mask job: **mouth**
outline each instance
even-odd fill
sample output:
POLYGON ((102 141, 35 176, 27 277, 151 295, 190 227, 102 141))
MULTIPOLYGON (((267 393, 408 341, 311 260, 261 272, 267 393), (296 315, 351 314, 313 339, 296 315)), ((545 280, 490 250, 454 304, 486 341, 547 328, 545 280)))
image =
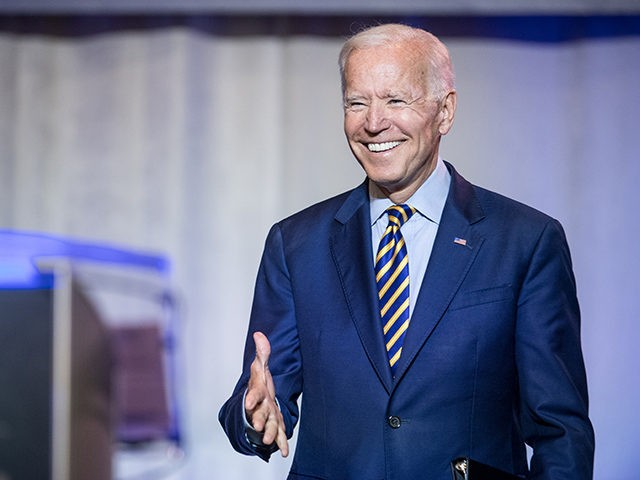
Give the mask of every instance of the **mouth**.
POLYGON ((402 143, 399 141, 389 141, 391 142, 374 143, 370 143, 366 144, 367 148, 372 152, 376 152, 376 153, 388 151, 396 147, 402 143))

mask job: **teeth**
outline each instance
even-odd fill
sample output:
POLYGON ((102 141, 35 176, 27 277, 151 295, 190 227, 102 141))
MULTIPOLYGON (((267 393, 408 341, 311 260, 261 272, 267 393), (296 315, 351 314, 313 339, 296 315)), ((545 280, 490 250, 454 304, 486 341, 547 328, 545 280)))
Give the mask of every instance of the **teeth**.
POLYGON ((381 152, 389 150, 399 145, 402 142, 396 141, 392 141, 394 142, 372 143, 367 144, 368 149, 373 152, 381 152))

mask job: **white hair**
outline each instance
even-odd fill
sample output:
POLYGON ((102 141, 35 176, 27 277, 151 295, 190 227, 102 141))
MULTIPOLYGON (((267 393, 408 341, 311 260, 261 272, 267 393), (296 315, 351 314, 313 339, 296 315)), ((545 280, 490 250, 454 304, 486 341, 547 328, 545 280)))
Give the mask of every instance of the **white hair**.
POLYGON ((411 43, 415 45, 415 50, 419 57, 425 60, 427 76, 426 80, 430 95, 441 101, 448 92, 455 90, 455 78, 452 64, 447 47, 434 35, 424 30, 401 24, 384 24, 366 29, 349 38, 342 47, 339 57, 339 64, 342 88, 343 94, 346 86, 345 69, 349 56, 356 50, 377 47, 392 46, 401 43, 411 43))

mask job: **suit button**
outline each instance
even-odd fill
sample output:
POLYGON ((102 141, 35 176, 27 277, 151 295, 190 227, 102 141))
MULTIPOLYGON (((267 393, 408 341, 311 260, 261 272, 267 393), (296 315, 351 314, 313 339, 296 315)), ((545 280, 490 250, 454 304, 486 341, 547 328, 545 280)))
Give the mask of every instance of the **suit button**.
POLYGON ((401 421, 400 417, 396 416, 389 416, 387 420, 388 423, 391 428, 396 429, 400 428, 401 424, 401 421))

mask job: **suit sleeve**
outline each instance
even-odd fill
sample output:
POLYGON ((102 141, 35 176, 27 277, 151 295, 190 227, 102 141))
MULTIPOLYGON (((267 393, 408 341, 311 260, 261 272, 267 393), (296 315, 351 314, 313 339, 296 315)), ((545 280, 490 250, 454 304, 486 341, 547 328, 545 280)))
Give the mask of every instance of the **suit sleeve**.
POLYGON ((242 374, 232 395, 222 407, 219 413, 219 420, 232 445, 238 452, 249 455, 257 455, 266 461, 277 448, 273 446, 260 446, 250 441, 247 437, 243 419, 243 396, 247 386, 250 374, 250 366, 255 356, 255 346, 252 338, 253 332, 260 331, 266 335, 271 344, 271 354, 269 362, 269 368, 274 381, 277 399, 285 421, 287 437, 291 437, 299 415, 297 401, 302 389, 302 367, 291 282, 285 258, 283 239, 280 227, 276 223, 269 232, 257 277, 248 333, 245 348, 242 374))
POLYGON ((558 221, 550 220, 541 235, 533 252, 519 296, 516 332, 516 354, 521 402, 520 407, 521 424, 526 442, 533 448, 529 479, 584 480, 592 479, 594 444, 594 434, 588 415, 588 401, 586 377, 580 342, 580 315, 569 251, 563 230, 558 221))

